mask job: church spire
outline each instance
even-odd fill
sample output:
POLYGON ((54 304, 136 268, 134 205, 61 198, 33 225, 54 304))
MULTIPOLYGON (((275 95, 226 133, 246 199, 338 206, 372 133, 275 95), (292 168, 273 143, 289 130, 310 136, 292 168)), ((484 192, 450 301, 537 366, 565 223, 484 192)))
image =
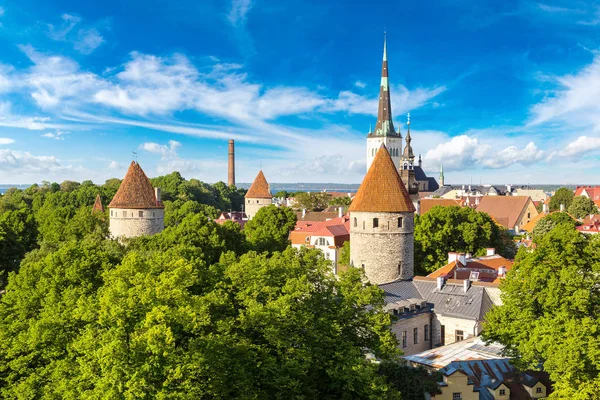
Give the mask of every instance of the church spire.
POLYGON ((439 183, 440 186, 444 186, 444 175, 443 166, 444 165, 440 164, 440 168, 439 183))
POLYGON ((412 141, 410 133, 410 113, 408 113, 407 116, 407 126, 406 145, 404 149, 403 156, 402 155, 403 160, 411 161, 411 165, 415 157, 411 146, 411 141, 412 141))
POLYGON ((391 102, 388 77, 387 47, 385 34, 384 32, 384 44, 383 53, 382 70, 380 92, 378 110, 378 118, 374 134, 377 136, 400 136, 395 130, 392 121, 391 102))

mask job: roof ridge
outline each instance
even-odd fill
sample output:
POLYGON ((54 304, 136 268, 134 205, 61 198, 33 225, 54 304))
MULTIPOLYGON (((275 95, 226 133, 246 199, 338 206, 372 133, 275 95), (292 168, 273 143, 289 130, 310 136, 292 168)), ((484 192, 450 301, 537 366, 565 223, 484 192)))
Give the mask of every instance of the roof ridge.
POLYGON ((272 198, 269 185, 266 179, 262 170, 260 170, 252 184, 246 193, 245 198, 272 198))

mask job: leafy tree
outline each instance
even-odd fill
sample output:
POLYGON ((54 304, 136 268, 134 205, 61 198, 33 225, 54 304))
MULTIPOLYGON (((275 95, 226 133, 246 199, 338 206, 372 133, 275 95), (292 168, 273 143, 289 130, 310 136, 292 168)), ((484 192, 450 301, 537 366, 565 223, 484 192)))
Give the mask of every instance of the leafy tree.
POLYGON ((447 252, 452 251, 475 254, 484 254, 486 248, 491 247, 496 248, 497 252, 505 257, 512 258, 516 251, 514 243, 506 231, 495 223, 488 214, 476 211, 467 207, 463 208, 456 206, 449 207, 435 206, 429 211, 415 220, 415 258, 416 270, 422 274, 427 274, 445 265, 447 261, 447 252))
POLYGON ((350 266, 350 241, 345 241, 340 251, 340 255, 339 264, 345 266, 350 266))
POLYGON ((421 400, 425 398, 425 393, 434 394, 442 394, 437 383, 442 380, 441 374, 431 374, 423 368, 414 368, 396 363, 385 362, 381 364, 380 373, 386 377, 389 383, 402 393, 402 400, 421 400))
POLYGON ((259 252, 267 251, 269 252, 282 251, 290 244, 289 237, 289 233, 294 229, 297 219, 295 214, 289 207, 278 207, 274 205, 261 208, 253 218, 245 224, 243 232, 250 248, 259 252))
POLYGON ((330 200, 328 204, 331 206, 349 206, 352 202, 352 201, 351 197, 345 196, 343 197, 338 197, 330 200))
POLYGON ((29 251, 36 247, 37 227, 33 215, 24 209, 3 212, 0 216, 0 289, 4 288, 6 284, 6 279, 9 272, 17 270, 21 260, 25 255, 29 251))
POLYGON ((306 192, 300 192, 295 194, 295 199, 297 203, 297 207, 313 211, 321 211, 327 207, 330 199, 330 195, 324 192, 314 192, 310 193, 306 192))
POLYGON ((574 197, 574 193, 571 189, 562 187, 558 189, 550 199, 549 208, 550 211, 556 211, 560 210, 561 203, 564 206, 566 211, 572 203, 574 197))
POLYGON ((274 195, 274 197, 279 198, 286 198, 290 197, 288 192, 284 190, 283 190, 276 192, 274 195))
POLYGON ((483 333, 485 338, 503 343, 507 352, 521 368, 537 369, 541 367, 549 373, 554 384, 552 398, 585 399, 597 398, 600 385, 600 289, 598 277, 600 273, 600 237, 596 235, 585 236, 574 230, 572 224, 559 224, 549 232, 543 235, 532 252, 520 252, 517 261, 501 285, 503 305, 492 309, 487 315, 483 333))
POLYGON ((194 214, 201 213, 213 219, 218 217, 218 211, 214 207, 202 204, 192 200, 185 201, 181 200, 177 200, 173 201, 164 201, 165 209, 165 227, 174 226, 182 222, 182 221, 186 216, 194 214))
POLYGON ((587 197, 583 196, 577 196, 572 200, 571 205, 567 208, 568 213, 572 215, 576 218, 582 219, 591 214, 598 214, 598 208, 594 202, 594 201, 587 197))
POLYGON ((539 240, 542 236, 551 231, 555 227, 560 224, 566 224, 574 228, 577 224, 575 220, 567 213, 563 212, 554 212, 540 219, 537 223, 532 232, 534 240, 539 240))

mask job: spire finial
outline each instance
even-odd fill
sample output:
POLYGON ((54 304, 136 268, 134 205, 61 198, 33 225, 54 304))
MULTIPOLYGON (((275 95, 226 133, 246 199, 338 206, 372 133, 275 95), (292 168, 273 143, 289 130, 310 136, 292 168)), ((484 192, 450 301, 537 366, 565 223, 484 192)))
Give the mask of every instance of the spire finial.
POLYGON ((133 162, 134 160, 137 164, 137 152, 133 151, 132 150, 132 154, 133 162))
POLYGON ((386 61, 387 61, 387 48, 386 44, 387 40, 387 33, 385 29, 384 32, 384 43, 383 56, 383 60, 386 61))
POLYGON ((410 113, 411 112, 407 113, 407 125, 410 125, 410 113))

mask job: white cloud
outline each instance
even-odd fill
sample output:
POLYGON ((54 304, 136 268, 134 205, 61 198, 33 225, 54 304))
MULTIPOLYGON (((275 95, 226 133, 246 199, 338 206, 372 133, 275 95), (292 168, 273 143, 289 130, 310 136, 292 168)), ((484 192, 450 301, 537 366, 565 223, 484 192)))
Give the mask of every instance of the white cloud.
POLYGON ((65 140, 64 135, 68 133, 68 132, 63 131, 59 130, 54 131, 56 132, 48 132, 44 134, 40 135, 43 137, 58 140, 65 140))
POLYGON ((354 83, 354 86, 361 88, 365 88, 367 85, 367 84, 359 80, 354 83))
POLYGON ((28 152, 14 151, 10 149, 0 149, 0 171, 6 174, 25 174, 51 172, 64 171, 70 169, 70 166, 62 166, 57 158, 53 156, 35 156, 28 152))
POLYGON ((196 160, 184 159, 178 155, 177 150, 181 147, 181 143, 173 140, 169 140, 168 145, 164 145, 152 142, 146 142, 140 145, 139 148, 153 154, 161 155, 156 170, 158 174, 167 174, 176 171, 180 172, 183 176, 198 176, 198 174, 219 170, 226 171, 226 161, 223 157, 223 161, 207 160, 196 160))
POLYGON ((109 163, 108 168, 108 169, 113 170, 117 170, 121 169, 121 164, 118 162, 113 160, 109 163))
POLYGON ((88 29, 80 29, 77 34, 77 40, 74 41, 74 48, 78 51, 83 54, 90 54, 97 48, 105 41, 103 37, 96 28, 90 28, 88 29))
POLYGON ((15 142, 14 139, 8 138, 1 138, 0 136, 0 145, 4 145, 11 144, 15 142))
POLYGON ((488 154, 485 158, 481 160, 484 166, 496 169, 501 168, 505 168, 517 163, 524 165, 530 165, 535 163, 542 159, 545 153, 537 147, 534 142, 529 142, 525 147, 521 149, 515 146, 510 146, 495 153, 488 154))
POLYGON ((553 153, 551 158, 557 157, 566 158, 574 158, 595 151, 600 150, 600 137, 596 137, 580 136, 575 141, 568 143, 564 150, 558 151, 553 153))
POLYGON ((234 26, 241 26, 245 25, 247 18, 247 14, 253 6, 252 0, 232 0, 230 10, 227 17, 230 23, 234 26))
POLYGON ((82 19, 80 17, 69 14, 64 14, 61 16, 62 24, 58 26, 54 26, 53 24, 48 24, 48 36, 55 41, 63 41, 72 43, 75 50, 83 54, 90 54, 104 42, 104 38, 95 27, 87 27, 76 29, 75 28, 82 23, 82 19))

